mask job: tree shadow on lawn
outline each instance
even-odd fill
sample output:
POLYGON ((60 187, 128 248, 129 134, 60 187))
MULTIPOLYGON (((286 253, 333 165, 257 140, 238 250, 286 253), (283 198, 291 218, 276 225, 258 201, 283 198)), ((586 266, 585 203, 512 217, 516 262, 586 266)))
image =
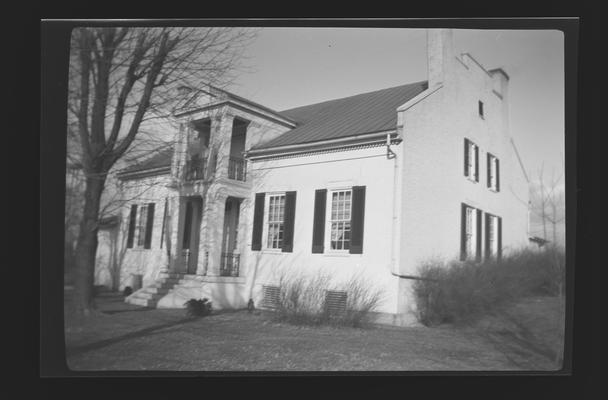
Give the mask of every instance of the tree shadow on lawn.
POLYGON ((84 345, 76 346, 66 349, 66 357, 75 356, 90 351, 95 350, 115 344, 129 339, 140 338, 153 335, 158 331, 167 328, 183 325, 192 322, 197 321, 199 318, 186 317, 179 320, 161 324, 142 329, 119 336, 84 345))

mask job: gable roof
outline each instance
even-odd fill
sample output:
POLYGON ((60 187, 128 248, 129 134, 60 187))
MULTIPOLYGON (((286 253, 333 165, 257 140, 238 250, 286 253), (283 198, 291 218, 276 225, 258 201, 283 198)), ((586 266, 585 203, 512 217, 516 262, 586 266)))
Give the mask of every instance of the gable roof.
MULTIPOLYGON (((428 88, 428 81, 417 82, 309 105, 291 109, 280 112, 283 117, 297 122, 297 127, 288 131, 276 138, 252 148, 252 150, 263 149, 299 144, 312 143, 330 139, 342 138, 364 134, 370 134, 395 129, 397 122, 397 108, 428 88)), ((170 166, 174 148, 170 147, 139 163, 130 166, 120 171, 118 175, 124 178, 129 175, 151 170, 159 170, 170 166)), ((243 99, 237 96, 230 94, 236 98, 243 99)))
POLYGON ((204 89, 199 89, 195 91, 183 100, 174 110, 175 115, 180 115, 227 102, 240 103, 267 113, 267 117, 275 118, 290 127, 296 126, 295 122, 282 114, 270 108, 222 89, 209 85, 204 89), (210 99, 204 99, 207 95, 210 99))
POLYGON ((297 122, 298 126, 274 139, 254 147, 253 149, 264 149, 282 146, 316 142, 329 139, 340 138, 395 129, 397 122, 397 108, 428 88, 428 81, 422 81, 414 83, 389 88, 328 101, 282 111, 281 114, 297 122))

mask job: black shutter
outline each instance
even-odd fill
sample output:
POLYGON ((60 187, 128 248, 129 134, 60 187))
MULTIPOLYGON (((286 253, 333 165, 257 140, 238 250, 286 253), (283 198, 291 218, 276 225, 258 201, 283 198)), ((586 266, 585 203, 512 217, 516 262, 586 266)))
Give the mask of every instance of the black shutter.
POLYGON ((476 225, 476 261, 481 261, 482 249, 482 211, 478 209, 475 211, 477 212, 476 225))
POLYGON ((461 243, 460 260, 465 262, 466 258, 467 254, 466 255, 467 250, 466 245, 466 212, 467 208, 466 204, 462 203, 461 204, 461 243))
POLYGON ((496 162, 496 172, 495 170, 496 176, 496 191, 500 191, 500 171, 499 164, 499 160, 497 157, 496 162))
POLYGON ((354 186, 352 189, 352 202, 351 225, 351 235, 349 252, 352 254, 362 254, 363 244, 364 227, 365 205, 365 200, 366 186, 354 186))
POLYGON ((491 167, 492 157, 490 153, 487 153, 487 187, 490 188, 491 188, 491 167))
POLYGON ((491 249, 490 246, 490 223, 491 215, 486 213, 485 216, 485 227, 484 231, 485 237, 484 243, 485 249, 485 259, 489 259, 491 255, 490 254, 491 249))
POLYGON ((153 228, 155 203, 150 203, 148 204, 147 215, 146 230, 145 235, 145 239, 144 248, 146 249, 150 249, 151 247, 151 241, 153 228))
POLYGON ((464 141, 464 174, 467 178, 469 175, 469 167, 468 169, 469 161, 469 140, 465 138, 464 141))
POLYGON ((136 206, 135 204, 131 206, 129 222, 128 233, 127 244, 127 248, 132 248, 133 246, 136 220, 137 210, 137 204, 136 206))
POLYGON ((479 182, 479 148, 476 144, 475 146, 475 173, 474 171, 475 181, 478 182, 479 182))
POLYGON ((285 198, 284 221, 284 228, 283 239, 282 252, 293 252, 294 225, 295 219, 296 195, 296 191, 291 191, 286 193, 285 198))
POLYGON ((324 253, 324 243, 325 223, 326 209, 327 189, 319 189, 315 191, 315 198, 313 224, 312 253, 324 253))
POLYGON ((261 250, 263 226, 264 209, 265 193, 256 193, 255 197, 254 214, 251 249, 255 251, 256 250, 261 250))
POLYGON ((497 259, 501 259, 502 253, 502 218, 498 217, 497 220, 497 259))

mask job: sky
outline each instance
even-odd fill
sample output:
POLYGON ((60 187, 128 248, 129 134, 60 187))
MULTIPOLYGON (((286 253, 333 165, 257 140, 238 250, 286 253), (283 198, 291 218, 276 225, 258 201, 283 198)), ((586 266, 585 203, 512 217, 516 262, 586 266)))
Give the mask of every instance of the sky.
MULTIPOLYGON (((244 64, 248 68, 239 74, 230 91, 278 111, 295 107, 423 80, 427 80, 426 49, 426 34, 425 29, 387 28, 263 28, 244 54, 244 64)), ((564 49, 563 33, 552 30, 468 30, 454 29, 454 44, 456 53, 468 52, 487 69, 501 67, 509 74, 510 118, 511 132, 529 176, 533 179, 543 164, 546 178, 553 172, 558 176, 563 169, 564 139, 564 49)))

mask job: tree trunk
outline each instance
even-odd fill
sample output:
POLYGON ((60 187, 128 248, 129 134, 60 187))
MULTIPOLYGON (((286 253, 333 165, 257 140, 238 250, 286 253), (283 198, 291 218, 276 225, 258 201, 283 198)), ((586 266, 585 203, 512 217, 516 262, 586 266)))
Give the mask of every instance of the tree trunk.
POLYGON ((94 284, 95 262, 98 240, 97 234, 98 230, 98 217, 99 213, 101 196, 106 178, 88 177, 86 181, 83 216, 81 222, 77 242, 75 254, 76 274, 74 298, 75 313, 87 316, 94 307, 94 284))

